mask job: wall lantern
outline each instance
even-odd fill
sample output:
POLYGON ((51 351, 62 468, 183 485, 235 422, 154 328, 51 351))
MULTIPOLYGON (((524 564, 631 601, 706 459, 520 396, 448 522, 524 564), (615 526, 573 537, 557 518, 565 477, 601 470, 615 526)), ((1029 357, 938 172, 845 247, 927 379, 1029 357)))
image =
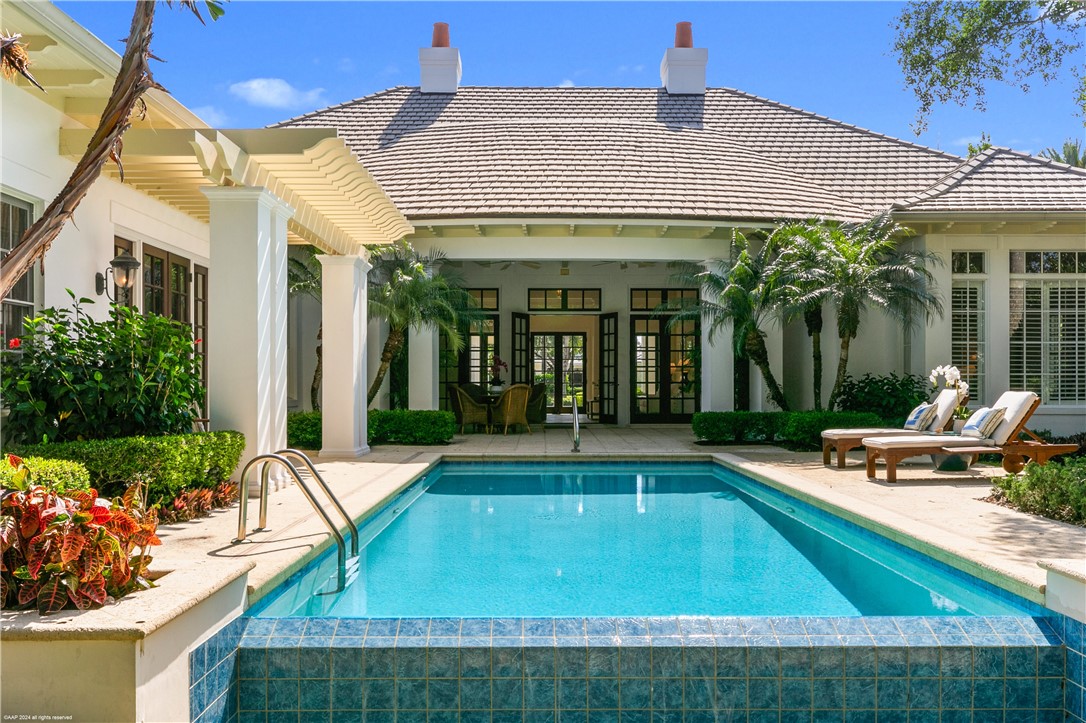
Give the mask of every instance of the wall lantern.
POLYGON ((127 252, 122 250, 115 258, 111 260, 109 266, 104 273, 98 272, 95 278, 97 295, 105 293, 110 300, 114 300, 108 293, 107 277, 112 274, 115 284, 122 293, 130 289, 134 286, 137 271, 142 263, 127 252))

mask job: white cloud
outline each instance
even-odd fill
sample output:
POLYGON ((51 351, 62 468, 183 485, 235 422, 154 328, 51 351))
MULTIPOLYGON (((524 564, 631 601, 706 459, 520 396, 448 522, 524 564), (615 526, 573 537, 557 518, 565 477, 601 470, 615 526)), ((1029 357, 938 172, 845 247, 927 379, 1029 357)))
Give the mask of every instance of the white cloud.
POLYGON ((380 75, 387 77, 396 75, 401 71, 396 64, 388 64, 380 71, 380 75))
POLYGON ((558 85, 558 87, 565 88, 570 88, 575 87, 574 81, 570 79, 563 79, 558 85))
POLYGON ((344 73, 353 73, 356 67, 353 59, 346 57, 342 57, 337 64, 337 71, 344 73))
POLYGON ((296 88, 281 78, 255 78, 245 81, 232 84, 229 88, 230 93, 255 106, 282 109, 290 109, 304 107, 311 107, 320 103, 324 89, 320 88, 304 91, 296 88))
POLYGON ((210 126, 218 128, 226 127, 230 122, 229 117, 226 113, 212 105, 193 108, 192 111, 210 126))
POLYGON ((972 136, 967 136, 956 139, 951 142, 952 145, 958 147, 966 147, 971 144, 976 145, 980 143, 981 139, 979 135, 970 135, 972 136))

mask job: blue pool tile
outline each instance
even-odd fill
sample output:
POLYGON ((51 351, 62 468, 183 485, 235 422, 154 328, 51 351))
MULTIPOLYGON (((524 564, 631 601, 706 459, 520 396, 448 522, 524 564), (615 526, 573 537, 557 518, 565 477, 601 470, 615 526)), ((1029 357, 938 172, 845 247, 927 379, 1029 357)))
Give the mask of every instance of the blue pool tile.
POLYGON ((845 723, 847 714, 843 711, 827 710, 816 710, 812 711, 812 723, 845 723))
POLYGON ((612 618, 587 618, 585 622, 586 628, 586 634, 590 636, 612 636, 618 634, 618 628, 616 619, 612 618))
POLYGON ((928 625, 937 636, 946 634, 959 635, 965 634, 963 630, 954 617, 933 617, 927 619, 928 625))
POLYGON ((266 652, 264 649, 248 648, 240 648, 238 652, 238 674, 239 678, 267 678, 266 652))
POLYGON ((370 619, 366 635, 369 637, 395 637, 397 633, 399 621, 398 619, 375 619, 370 619))
POLYGON ((363 683, 363 704, 365 710, 392 710, 395 700, 395 690, 394 681, 387 679, 365 679, 363 683))
POLYGON ((1021 647, 1017 648, 1007 648, 1005 654, 1007 677, 1023 677, 1036 676, 1038 671, 1037 660, 1037 649, 1033 647, 1021 647))
POLYGON ((365 637, 367 630, 369 621, 366 619, 342 619, 338 621, 334 637, 365 637))
POLYGON ((301 636, 304 632, 308 620, 304 618, 281 618, 276 621, 274 629, 268 634, 278 636, 301 636))
POLYGON ((424 678, 427 674, 427 648, 401 648, 397 647, 394 656, 394 673, 396 677, 411 678, 424 678))
POLYGON ((713 677, 715 673, 715 649, 711 647, 698 647, 688 646, 683 648, 682 667, 683 676, 696 678, 707 677, 713 677))
POLYGON ((940 649, 940 668, 942 677, 971 677, 973 673, 973 652, 971 648, 963 647, 945 647, 940 649))
POLYGON ((300 709, 304 711, 329 710, 331 706, 331 691, 330 680, 314 680, 303 680, 300 685, 300 709))
POLYGON ((1004 705, 1004 681, 1000 679, 974 678, 973 683, 973 709, 1002 709, 1004 705))
POLYGON ((809 648, 811 645, 809 638, 805 635, 776 635, 777 644, 784 649, 789 647, 796 648, 800 647, 809 648))
POLYGON ((266 650, 267 664, 267 673, 269 678, 282 679, 299 679, 298 651, 295 647, 286 649, 270 649, 266 650))
POLYGON ((333 647, 330 654, 332 677, 336 679, 357 679, 363 676, 363 651, 359 648, 343 648, 333 647))
POLYGON ((358 636, 343 636, 337 635, 332 640, 331 648, 362 648, 364 645, 364 637, 358 636))
POLYGON ((465 648, 460 649, 460 677, 465 678, 491 678, 490 659, 491 652, 489 648, 465 648))
POLYGON ((432 637, 459 637, 462 620, 458 618, 433 618, 430 620, 429 635, 432 637))
POLYGON ((845 652, 842 648, 814 647, 810 651, 812 670, 813 677, 842 677, 844 673, 845 652))
POLYGON ((876 668, 878 677, 904 677, 908 675, 908 649, 904 647, 877 647, 876 652, 876 668))
POLYGON ((1003 639, 997 635, 974 634, 969 636, 971 643, 974 647, 994 647, 1004 645, 1003 639))
POLYGON ((964 634, 950 634, 940 633, 935 636, 940 647, 972 647, 972 642, 968 636, 964 634))
POLYGON ((557 701, 559 709, 568 710, 587 710, 587 678, 569 678, 559 680, 557 686, 557 701))
POLYGON ((936 647, 909 647, 908 652, 908 674, 913 677, 937 677, 940 673, 940 650, 936 647))
POLYGON ((682 678, 664 677, 666 678, 653 678, 650 685, 651 691, 651 704, 654 711, 682 711, 684 687, 682 678))
POLYGON ((651 676, 656 677, 673 677, 682 675, 683 663, 683 652, 681 647, 664 647, 658 648, 654 647, 651 651, 651 676))
POLYGON ((299 713, 296 711, 269 711, 267 714, 267 723, 299 723, 299 713))
POLYGON ((276 623, 276 619, 266 618, 246 618, 247 623, 245 628, 244 635, 261 636, 267 636, 271 635, 276 623))
POLYGON ((548 637, 554 635, 555 622, 553 618, 526 618, 524 621, 524 632, 525 636, 536 637, 548 637))
POLYGON ((751 709, 775 709, 779 708, 781 682, 779 678, 769 678, 751 677, 748 681, 748 704, 751 709))
POLYGON ((870 634, 862 618, 858 617, 839 617, 830 619, 835 628, 837 633, 841 635, 866 635, 870 634))
POLYGON ((877 708, 882 709, 904 709, 908 703, 908 678, 887 678, 879 677, 876 681, 876 688, 877 708))
POLYGON ((748 647, 748 638, 741 635, 735 635, 719 636, 720 635, 714 637, 715 644, 718 648, 723 647, 748 647))
POLYGON ((652 723, 652 716, 651 711, 645 710, 623 710, 620 715, 621 723, 652 723))
POLYGON ((651 690, 651 681, 647 678, 631 678, 623 676, 619 682, 620 708, 634 710, 646 710, 650 708, 651 690))
POLYGON ((519 678, 523 676, 524 669, 523 660, 523 649, 519 646, 496 647, 491 650, 491 670, 494 678, 519 678))
POLYGON ((545 678, 554 679, 556 674, 555 657, 555 648, 533 647, 524 647, 523 654, 525 677, 530 678, 545 678))
POLYGON ((425 710, 399 710, 396 715, 396 723, 426 723, 427 719, 427 715, 425 710))
POLYGON ((971 709, 966 710, 956 709, 942 709, 940 723, 973 723, 972 713, 971 709))
POLYGON ((519 618, 497 618, 492 621, 492 635, 503 637, 522 637, 524 633, 524 629, 523 620, 519 618))
POLYGON ((779 712, 766 710, 751 710, 748 714, 747 723, 780 723, 780 716, 779 712))
POLYGON ((583 648, 587 646, 587 638, 582 635, 580 636, 565 636, 557 637, 553 640, 558 648, 571 648, 578 647, 583 648))
MULTIPOLYGON (((844 708, 851 710, 875 709, 876 705, 876 679, 872 677, 850 677, 844 680, 844 708)), ((822 707, 821 701, 815 701, 817 707, 822 707)))
POLYGON ((773 647, 749 647, 748 652, 748 677, 769 677, 776 678, 780 677, 780 649, 773 647))
POLYGON ((422 685, 425 689, 429 708, 436 709, 455 709, 459 707, 470 708, 484 708, 490 705, 490 680, 478 680, 464 681, 460 685, 455 679, 431 679, 427 681, 422 681, 422 685))
MULTIPOLYGON (((909 717, 909 712, 905 710, 883 710, 879 709, 876 720, 880 723, 908 723, 909 717)), ((990 723, 996 723, 994 721, 990 723)))
POLYGON ((462 621, 460 632, 461 638, 470 637, 490 637, 492 633, 492 621, 488 618, 467 618, 462 621))
POLYGON ((238 647, 241 648, 267 648, 270 638, 269 636, 245 636, 240 639, 238 647))
POLYGON ((524 705, 526 709, 554 709, 556 705, 556 680, 552 678, 529 678, 524 680, 524 705))
POLYGON ((747 706, 748 678, 740 678, 718 677, 715 682, 717 708, 723 710, 745 710, 747 706))
POLYGON ((837 635, 836 628, 831 620, 827 618, 802 618, 804 627, 808 635, 837 635))
POLYGON ((432 635, 427 639, 427 646, 431 648, 458 648, 460 643, 460 638, 444 636, 436 637, 432 635))
POLYGON ((681 617, 678 619, 680 632, 682 636, 708 635, 712 635, 713 631, 708 617, 681 617))
POLYGON ((1037 693, 1037 680, 1033 678, 1007 678, 1005 682, 1005 706, 1009 709, 1013 708, 1022 709, 1027 708, 1036 709, 1038 700, 1037 693))
MULTIPOLYGON (((523 695, 523 682, 521 678, 497 679, 492 680, 492 707, 497 710, 521 710, 524 704, 523 695)), ((466 706, 462 701, 461 705, 466 706)))
POLYGON ((425 618, 414 618, 410 619, 405 619, 401 620, 398 628, 398 637, 419 637, 426 638, 429 633, 429 619, 425 618))
POLYGON ((619 636, 623 638, 635 636, 647 636, 649 633, 648 625, 644 618, 631 618, 625 617, 623 618, 617 618, 616 621, 619 636))
POLYGON ((302 639, 301 635, 285 636, 272 635, 268 640, 267 647, 272 648, 294 648, 298 647, 302 639))
POLYGON ((744 632, 740 618, 728 617, 723 618, 710 618, 710 625, 715 636, 742 636, 744 632))
POLYGON ((320 648, 327 649, 331 647, 333 638, 330 636, 311 636, 307 635, 301 637, 299 641, 299 648, 320 648))
POLYGON ((619 652, 619 661, 621 677, 625 678, 638 677, 649 677, 651 668, 651 655, 652 649, 648 647, 622 647, 619 652))
POLYGON ((677 636, 681 635, 678 618, 673 618, 656 617, 647 619, 649 635, 653 637, 660 636, 677 636))
MULTIPOLYGON (((1064 648, 1050 647, 1043 647, 1038 649, 1038 675, 1042 677, 1063 676, 1065 669, 1065 662, 1069 662, 1076 657, 1073 653, 1065 653, 1064 648)), ((1071 675, 1070 670, 1067 674, 1071 675)), ((1081 659, 1082 655, 1077 657, 1081 659)))
POLYGON ((780 656, 781 676, 785 678, 812 677, 812 649, 807 647, 781 647, 780 656))
POLYGON ((331 678, 331 649, 327 646, 322 649, 318 648, 299 648, 298 655, 299 677, 304 678, 331 678))
POLYGON ((940 707, 940 682, 938 678, 932 677, 915 677, 909 679, 909 694, 908 703, 911 709, 933 709, 940 707))
POLYGON ((519 649, 523 647, 524 643, 524 637, 498 636, 500 637, 491 637, 491 648, 515 648, 519 649))
POLYGON ((238 696, 239 710, 244 711, 265 711, 267 708, 267 679, 239 680, 238 687, 238 696))
POLYGON ((620 723, 619 712, 616 710, 590 710, 588 713, 588 719, 589 723, 620 723))
MULTIPOLYGON (((842 640, 835 634, 829 635, 813 634, 809 634, 808 639, 812 647, 838 647, 842 645, 842 640)), ((867 645, 872 645, 871 639, 868 639, 867 645)))
POLYGON ((427 654, 428 676, 432 678, 455 678, 459 677, 460 657, 460 649, 453 647, 449 648, 443 647, 441 648, 427 648, 427 654))
POLYGON ((551 710, 528 710, 522 714, 499 712, 495 713, 492 723, 559 723, 558 712, 551 710))
POLYGON ((267 683, 267 706, 269 711, 295 711, 299 710, 300 692, 299 679, 269 679, 267 683))
MULTIPOLYGON (((781 681, 781 707, 787 709, 811 708, 814 700, 813 693, 816 683, 811 679, 807 678, 801 679, 785 679, 781 681)), ((820 699, 817 704, 821 707, 838 707, 830 705, 820 699)), ((835 684, 840 688, 841 682, 835 680, 835 684)), ((825 680, 818 680, 819 685, 825 680)))
POLYGON ((906 646, 906 640, 904 636, 900 635, 879 635, 872 638, 876 647, 881 647, 900 648, 906 646))
POLYGON ((619 677, 619 649, 615 647, 599 647, 589 646, 588 651, 588 676, 593 677, 619 677))
POLYGON ((937 710, 909 710, 908 723, 940 723, 940 712, 937 710))
POLYGON ((716 675, 720 678, 735 678, 747 676, 747 659, 748 649, 744 647, 717 647, 716 652, 716 675))
POLYGON ((332 680, 330 689, 331 701, 331 709, 336 710, 363 710, 363 688, 360 680, 332 680))
POLYGON ((812 681, 812 698, 816 707, 837 709, 843 708, 845 700, 845 680, 833 678, 819 678, 812 681))
POLYGON ((806 636, 807 632, 802 619, 797 617, 771 617, 769 620, 775 634, 779 636, 784 635, 801 635, 806 636))
POLYGON ((395 668, 395 650, 387 647, 375 648, 364 648, 365 663, 364 674, 366 678, 393 678, 395 668))
POLYGON ((368 633, 363 643, 365 648, 386 649, 392 649, 395 645, 396 638, 392 636, 377 636, 368 633))
POLYGON ((974 662, 974 676, 979 678, 988 677, 1003 677, 1005 674, 1005 656, 1003 648, 977 648, 973 650, 974 662))
POLYGON ((757 618, 745 617, 739 619, 742 626, 743 634, 751 636, 764 635, 772 636, 774 632, 771 622, 766 618, 757 618))
POLYGON ((582 618, 557 618, 555 621, 555 635, 561 637, 582 637, 586 635, 585 628, 585 620, 582 618))
POLYGON ((862 647, 871 646, 877 644, 877 640, 881 640, 883 645, 904 645, 904 638, 901 636, 879 636, 877 637, 869 635, 839 635, 838 638, 841 645, 848 647, 862 647))
POLYGON ((588 682, 588 701, 589 709, 617 709, 619 704, 619 680, 615 678, 590 678, 588 682))
POLYGON ((587 678, 587 647, 559 647, 555 652, 557 676, 561 678, 587 678))
POLYGON ((310 618, 306 624, 304 636, 331 637, 335 635, 339 620, 334 618, 310 618))
MULTIPOLYGON (((898 625, 898 620, 903 618, 872 616, 863 618, 865 624, 869 633, 872 635, 905 633, 898 625)), ((930 634, 930 630, 925 623, 921 632, 930 634)), ((906 618, 909 620, 916 620, 916 618, 906 618)))
POLYGON ((972 680, 968 678, 942 678, 940 688, 940 704, 943 709, 972 709, 972 680))
POLYGON ((718 723, 716 712, 711 710, 692 710, 688 709, 683 711, 683 723, 718 723))

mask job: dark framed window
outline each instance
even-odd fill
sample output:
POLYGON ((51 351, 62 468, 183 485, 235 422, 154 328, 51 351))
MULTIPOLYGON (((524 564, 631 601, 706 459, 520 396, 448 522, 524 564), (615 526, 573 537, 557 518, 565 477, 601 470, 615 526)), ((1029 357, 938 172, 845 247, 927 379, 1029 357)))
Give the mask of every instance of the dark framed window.
POLYGON ((468 289, 468 292, 475 301, 481 310, 496 311, 499 309, 499 290, 491 288, 489 289, 468 289))
MULTIPOLYGON (((4 350, 9 340, 22 336, 24 328, 23 320, 34 315, 36 278, 37 270, 36 266, 24 274, 0 305, 0 332, 3 336, 4 350)), ((0 193, 0 259, 6 256, 20 241, 23 235, 32 223, 33 208, 31 204, 0 193)))
POLYGON ((980 251, 978 252, 952 252, 951 257, 951 265, 952 273, 956 275, 963 274, 986 274, 985 265, 985 252, 980 251))
POLYGON ((697 289, 679 289, 657 288, 655 289, 631 289, 630 306, 631 311, 646 311, 650 312, 657 311, 661 306, 665 306, 673 310, 677 310, 691 304, 696 304, 699 298, 699 293, 697 289))
POLYGON ((190 260, 179 255, 166 252, 144 243, 143 248, 143 314, 155 313, 185 323, 190 323, 191 267, 190 260))
POLYGON ((528 290, 528 310, 533 311, 600 311, 602 293, 600 288, 588 289, 544 289, 534 288, 528 290))
MULTIPOLYGON (((193 284, 193 320, 194 350, 200 357, 201 380, 206 391, 208 387, 208 345, 209 301, 208 285, 209 281, 208 269, 200 265, 194 265, 193 284)), ((208 416, 206 392, 203 407, 204 417, 208 416)))

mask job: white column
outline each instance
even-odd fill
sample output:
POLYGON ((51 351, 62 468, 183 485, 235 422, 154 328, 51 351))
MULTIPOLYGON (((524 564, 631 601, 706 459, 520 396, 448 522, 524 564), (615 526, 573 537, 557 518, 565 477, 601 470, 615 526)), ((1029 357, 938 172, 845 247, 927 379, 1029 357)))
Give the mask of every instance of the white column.
POLYGON ((409 373, 408 405, 409 409, 436 410, 439 405, 438 383, 439 379, 439 339, 437 330, 428 326, 419 330, 411 329, 408 333, 408 351, 409 373))
MULTIPOLYGON (((388 325, 383 319, 373 318, 368 321, 367 340, 367 356, 368 360, 366 380, 367 394, 369 386, 376 377, 380 365, 384 345, 388 335, 388 325)), ((374 409, 389 409, 389 379, 386 373, 377 395, 369 406, 374 409)))
POLYGON ((701 411, 731 411, 734 407, 734 356, 732 346, 732 334, 731 327, 717 329, 711 340, 708 327, 703 325, 701 333, 701 411))
MULTIPOLYGON (((986 326, 984 330, 985 346, 985 389, 970 395, 977 404, 991 404, 1005 391, 1010 389, 1010 352, 1009 348, 1010 320, 1010 269, 1008 245, 1001 241, 990 244, 987 256, 987 277, 985 281, 985 294, 986 326)), ((949 291, 944 294, 947 320, 951 317, 949 291)))
POLYGON ((323 378, 321 395, 322 415, 322 458, 356 458, 368 452, 366 402, 367 338, 367 290, 366 275, 371 266, 363 257, 350 255, 341 256, 319 255, 322 267, 323 378))
POLYGON ((286 225, 294 210, 264 188, 215 187, 202 189, 209 200, 211 259, 209 294, 214 310, 209 319, 209 386, 211 427, 218 430, 238 430, 246 436, 246 447, 241 460, 243 464, 255 455, 285 448, 287 334, 286 313, 286 225))

